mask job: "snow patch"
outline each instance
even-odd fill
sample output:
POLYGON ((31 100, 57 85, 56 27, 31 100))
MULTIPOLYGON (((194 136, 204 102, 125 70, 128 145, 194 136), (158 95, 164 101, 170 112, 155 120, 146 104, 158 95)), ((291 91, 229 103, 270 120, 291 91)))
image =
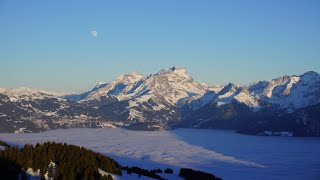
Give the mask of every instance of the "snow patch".
POLYGON ((51 178, 54 177, 55 177, 56 171, 56 164, 54 162, 50 162, 49 166, 48 164, 48 169, 50 169, 46 172, 45 177, 46 180, 52 180, 55 178, 51 178), (49 177, 50 176, 49 173, 51 174, 52 177, 49 177), (48 171, 51 170, 51 172, 48 171))
POLYGON ((24 128, 19 128, 19 130, 16 130, 15 133, 22 133, 26 131, 27 130, 26 127, 22 127, 24 128))
POLYGON ((32 168, 28 168, 28 169, 29 170, 25 171, 27 175, 29 180, 41 180, 40 169, 39 169, 36 171, 35 172, 32 168))
POLYGON ((129 108, 129 120, 132 120, 137 119, 142 122, 145 122, 146 120, 143 114, 144 113, 135 109, 131 108, 130 110, 129 108))

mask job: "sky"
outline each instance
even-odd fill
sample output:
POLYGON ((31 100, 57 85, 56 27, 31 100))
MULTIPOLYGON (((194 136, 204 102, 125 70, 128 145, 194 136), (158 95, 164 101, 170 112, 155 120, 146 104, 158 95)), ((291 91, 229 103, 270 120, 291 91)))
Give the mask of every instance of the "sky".
POLYGON ((196 81, 211 84, 226 84, 230 82, 245 85, 261 80, 266 80, 285 75, 299 75, 309 70, 320 72, 320 0, 209 0, 81 0, 57 0, 53 1, 45 0, 0 0, 0 87, 12 88, 23 86, 58 91, 80 91, 92 88, 99 81, 107 82, 111 81, 121 74, 137 71, 146 75, 157 72, 161 69, 177 65, 185 67, 189 73, 196 81))

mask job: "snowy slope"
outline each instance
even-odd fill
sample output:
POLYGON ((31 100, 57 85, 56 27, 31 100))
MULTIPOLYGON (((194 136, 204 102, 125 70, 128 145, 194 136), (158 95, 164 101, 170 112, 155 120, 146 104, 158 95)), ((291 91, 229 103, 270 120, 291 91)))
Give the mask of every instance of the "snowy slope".
POLYGON ((250 93, 246 87, 242 87, 234 97, 234 98, 237 102, 245 104, 247 106, 253 110, 251 111, 258 111, 261 107, 260 103, 260 99, 256 97, 255 97, 251 94, 250 93))
POLYGON ((89 100, 98 99, 102 96, 107 96, 107 95, 116 97, 120 100, 125 100, 130 98, 135 95, 132 91, 132 90, 138 81, 144 76, 139 73, 136 72, 132 73, 119 76, 117 79, 111 82, 110 83, 94 92, 89 94, 84 100, 89 100))
POLYGON ((187 100, 185 104, 182 108, 185 108, 192 111, 196 110, 206 105, 206 104, 214 102, 215 99, 217 94, 213 91, 208 91, 208 92, 203 95, 204 96, 198 95, 199 96, 194 96, 188 99, 187 100))

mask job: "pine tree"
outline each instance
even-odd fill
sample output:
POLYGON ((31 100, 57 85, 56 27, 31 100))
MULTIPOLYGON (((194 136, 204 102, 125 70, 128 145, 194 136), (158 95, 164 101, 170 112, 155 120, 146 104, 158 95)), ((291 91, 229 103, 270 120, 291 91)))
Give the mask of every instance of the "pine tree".
POLYGON ((113 180, 112 176, 109 174, 108 175, 108 180, 113 180))
POLYGON ((51 164, 48 169, 48 175, 49 179, 52 179, 54 176, 54 171, 53 173, 54 169, 52 164, 51 164))

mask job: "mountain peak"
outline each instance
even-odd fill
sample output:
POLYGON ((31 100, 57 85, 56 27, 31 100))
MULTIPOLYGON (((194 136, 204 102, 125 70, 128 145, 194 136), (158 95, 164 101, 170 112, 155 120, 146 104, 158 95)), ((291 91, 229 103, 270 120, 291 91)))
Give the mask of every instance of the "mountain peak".
POLYGON ((301 75, 304 76, 318 76, 319 74, 317 72, 313 71, 308 71, 303 74, 301 75))
POLYGON ((232 89, 230 88, 237 89, 240 87, 240 86, 236 84, 232 83, 230 83, 224 87, 227 89, 232 89))
POLYGON ((186 68, 181 66, 175 66, 169 69, 172 71, 182 71, 186 72, 186 68))
POLYGON ((163 69, 159 71, 156 75, 172 74, 176 74, 182 76, 188 76, 187 73, 186 68, 179 66, 174 66, 174 67, 167 69, 163 69))
POLYGON ((139 72, 130 72, 132 73, 128 73, 125 75, 138 76, 144 76, 139 72))
POLYGON ((223 89, 217 94, 222 95, 232 92, 234 93, 235 92, 241 87, 237 85, 232 83, 230 83, 224 87, 223 88, 223 89))
POLYGON ((305 82, 309 82, 320 81, 320 77, 318 73, 314 71, 308 71, 306 72, 300 76, 299 77, 301 81, 305 82))

